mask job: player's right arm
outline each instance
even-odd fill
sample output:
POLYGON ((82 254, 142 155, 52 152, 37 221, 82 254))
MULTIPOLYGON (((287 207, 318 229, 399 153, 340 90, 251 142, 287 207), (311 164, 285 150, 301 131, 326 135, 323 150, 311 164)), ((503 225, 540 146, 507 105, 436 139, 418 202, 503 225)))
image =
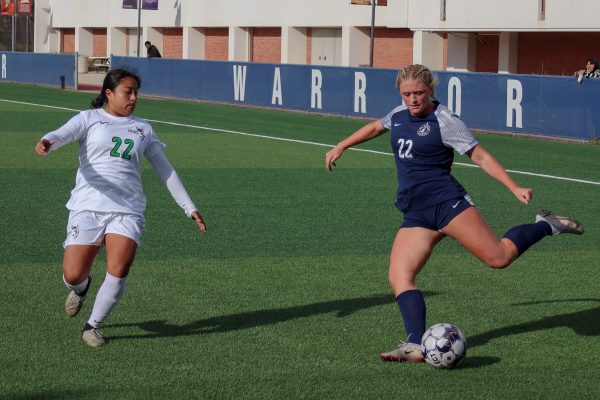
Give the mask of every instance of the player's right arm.
POLYGON ((41 156, 44 157, 51 151, 53 151, 69 143, 80 139, 87 130, 87 119, 83 113, 80 113, 73 117, 65 124, 57 130, 45 134, 38 142, 35 147, 35 151, 41 156))
POLYGON ((368 141, 380 135, 387 130, 383 125, 382 120, 375 120, 364 126, 342 141, 326 154, 326 168, 328 171, 332 171, 332 166, 335 166, 335 161, 340 158, 343 152, 347 149, 358 144, 368 141))
POLYGON ((39 141, 36 145, 35 150, 40 156, 45 157, 54 143, 54 141, 48 140, 43 138, 39 140, 39 141))

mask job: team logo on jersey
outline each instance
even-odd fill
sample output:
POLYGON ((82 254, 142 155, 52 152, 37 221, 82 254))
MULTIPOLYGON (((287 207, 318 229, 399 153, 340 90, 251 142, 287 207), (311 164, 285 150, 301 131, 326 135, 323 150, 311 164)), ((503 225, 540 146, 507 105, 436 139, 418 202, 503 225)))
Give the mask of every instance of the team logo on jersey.
POLYGON ((421 125, 417 131, 417 135, 423 137, 423 136, 427 136, 430 132, 430 125, 427 123, 423 124, 425 125, 421 125))
POLYGON ((133 134, 140 135, 140 139, 142 142, 145 138, 145 136, 143 128, 136 127, 134 128, 128 129, 128 133, 129 132, 133 134))
POLYGON ((79 225, 72 225, 70 231, 70 233, 73 239, 77 238, 79 234, 79 225))

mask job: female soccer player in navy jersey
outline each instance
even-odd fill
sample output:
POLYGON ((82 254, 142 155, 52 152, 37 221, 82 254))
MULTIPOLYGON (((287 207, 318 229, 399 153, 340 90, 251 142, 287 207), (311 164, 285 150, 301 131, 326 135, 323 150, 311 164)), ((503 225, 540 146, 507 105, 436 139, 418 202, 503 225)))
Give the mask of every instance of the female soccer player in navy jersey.
POLYGON ((391 131, 391 143, 397 168, 398 186, 396 206, 405 216, 393 244, 390 257, 389 280, 401 312, 408 339, 395 350, 380 354, 381 360, 419 362, 423 360, 420 345, 425 328, 425 303, 421 292, 415 284, 416 277, 430 256, 435 245, 445 237, 450 236, 459 242, 474 255, 492 268, 505 268, 532 245, 548 235, 563 233, 583 234, 583 226, 574 219, 554 215, 546 211, 540 211, 536 216, 535 223, 513 227, 499 240, 481 216, 464 188, 450 173, 455 149, 461 155, 465 154, 485 172, 508 188, 519 201, 527 205, 532 197, 532 189, 520 187, 505 170, 477 141, 463 122, 434 98, 435 78, 427 67, 420 65, 409 65, 400 69, 396 84, 405 105, 397 107, 383 118, 369 123, 338 144, 326 154, 326 167, 329 172, 346 149, 376 137, 387 131, 391 131))
POLYGON ((35 147, 36 152, 42 157, 66 144, 76 141, 79 145, 79 167, 76 178, 76 185, 66 206, 70 211, 64 248, 63 265, 63 281, 70 290, 65 303, 65 310, 70 317, 78 315, 91 284, 90 270, 95 257, 103 244, 106 250, 107 268, 106 277, 97 294, 91 315, 83 330, 82 338, 89 346, 96 347, 106 344, 98 329, 123 295, 127 279, 145 225, 144 214, 147 200, 142 190, 140 167, 143 155, 147 158, 177 203, 197 225, 200 231, 206 232, 206 225, 164 152, 165 145, 161 143, 149 123, 133 116, 141 81, 139 77, 124 69, 112 69, 105 77, 100 95, 92 103, 92 109, 80 112, 60 128, 43 136, 35 147))

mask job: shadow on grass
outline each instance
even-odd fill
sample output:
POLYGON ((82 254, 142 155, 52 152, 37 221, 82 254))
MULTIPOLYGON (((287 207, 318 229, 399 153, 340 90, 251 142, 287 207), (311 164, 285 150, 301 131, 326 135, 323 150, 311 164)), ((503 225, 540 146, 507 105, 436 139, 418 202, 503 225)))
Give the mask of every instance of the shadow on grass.
MULTIPOLYGON (((508 336, 537 331, 540 331, 562 327, 566 327, 571 329, 577 334, 581 336, 600 336, 600 307, 590 309, 572 313, 568 313, 542 318, 538 320, 504 327, 492 330, 476 335, 467 337, 468 348, 471 348, 484 345, 492 340, 508 336)), ((466 369, 483 367, 498 363, 502 360, 498 357, 482 356, 477 356, 469 357, 468 352, 464 362, 456 369, 466 369)), ((586 299, 573 299, 530 302, 514 304, 514 306, 527 306, 541 304, 571 302, 600 302, 600 299, 584 298, 586 299)))
POLYGON ((381 305, 394 303, 394 298, 392 294, 381 294, 368 297, 330 301, 293 307, 254 311, 208 318, 182 325, 169 324, 164 320, 149 321, 139 323, 106 325, 114 327, 136 326, 148 332, 148 334, 140 335, 129 335, 110 337, 110 340, 167 337, 217 333, 222 333, 275 324, 301 318, 309 317, 321 314, 336 313, 338 318, 342 318, 361 310, 381 305))
POLYGON ((70 390, 66 389, 67 390, 44 390, 36 393, 28 392, 29 393, 0 394, 0 400, 66 400, 71 399, 92 398, 99 393, 97 390, 87 389, 74 389, 70 390))
MULTIPOLYGON (((504 327, 496 329, 473 336, 468 336, 468 343, 469 347, 474 347, 483 345, 494 339, 508 336, 537 331, 547 330, 562 327, 571 328, 577 335, 584 336, 600 336, 600 307, 590 309, 571 313, 560 314, 553 316, 542 318, 538 320, 504 327)), ((572 299, 531 302, 515 304, 515 306, 526 306, 539 304, 571 302, 600 302, 600 299, 587 299, 572 299)))

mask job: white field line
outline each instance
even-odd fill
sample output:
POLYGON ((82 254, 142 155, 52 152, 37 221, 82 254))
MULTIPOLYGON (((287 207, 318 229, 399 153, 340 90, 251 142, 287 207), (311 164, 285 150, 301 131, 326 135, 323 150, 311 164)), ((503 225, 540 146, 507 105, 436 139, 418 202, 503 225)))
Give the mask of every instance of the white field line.
MULTIPOLYGON (((237 131, 187 124, 149 119, 145 119, 150 122, 174 126, 217 132, 226 133, 251 137, 297 143, 333 148, 334 145, 309 141, 277 137, 273 136, 249 133, 237 131)), ((511 173, 546 178, 550 179, 567 181, 600 186, 600 182, 565 177, 507 169, 511 173)), ((16 101, 12 100, 0 99, 0 101, 19 104, 41 107, 67 111, 79 112, 80 110, 70 108, 53 106, 33 103, 16 101)), ((350 148, 349 150, 357 151, 389 156, 394 156, 391 153, 373 150, 357 148, 350 148)), ((453 165, 479 168, 478 166, 466 163, 454 162, 453 165)))

